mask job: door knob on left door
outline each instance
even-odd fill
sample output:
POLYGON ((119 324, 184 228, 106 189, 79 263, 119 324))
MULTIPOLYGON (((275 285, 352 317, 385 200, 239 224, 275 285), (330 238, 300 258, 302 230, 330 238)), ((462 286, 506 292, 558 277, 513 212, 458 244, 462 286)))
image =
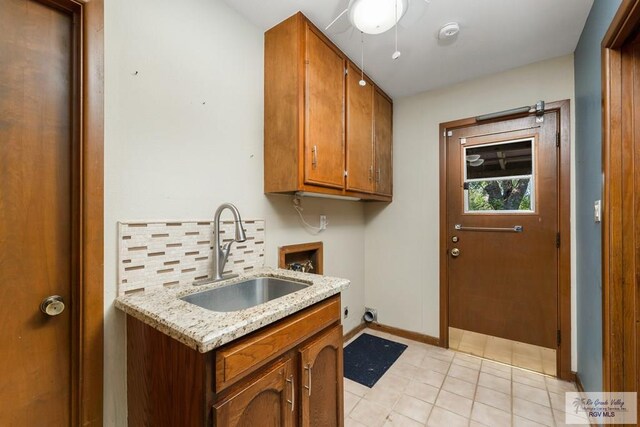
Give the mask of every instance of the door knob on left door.
POLYGON ((53 295, 46 298, 41 302, 40 306, 40 310, 45 314, 49 316, 56 316, 62 313, 65 309, 65 305, 61 296, 57 295, 53 295))
POLYGON ((460 254, 460 250, 457 248, 453 248, 451 251, 451 255, 454 257, 458 257, 460 254))

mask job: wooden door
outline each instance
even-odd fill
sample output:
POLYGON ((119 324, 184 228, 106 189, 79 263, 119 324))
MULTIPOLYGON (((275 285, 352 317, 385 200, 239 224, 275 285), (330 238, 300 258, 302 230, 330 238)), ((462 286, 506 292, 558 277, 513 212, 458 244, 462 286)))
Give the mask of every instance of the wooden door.
POLYGON ((290 427, 294 425, 296 413, 295 408, 296 404, 295 400, 297 391, 295 383, 296 379, 293 373, 293 361, 289 358, 275 364, 272 368, 267 369, 265 373, 222 402, 214 406, 215 426, 234 427, 290 427))
POLYGON ((304 168, 305 183, 338 188, 344 188, 344 165, 345 161, 344 142, 344 110, 345 76, 344 72, 345 62, 341 54, 325 41, 324 37, 318 34, 314 28, 305 22, 306 51, 305 60, 306 69, 305 80, 305 160, 304 168))
POLYGON ((447 136, 447 214, 449 310, 449 326, 466 330, 555 349, 558 345, 558 234, 559 230, 558 183, 558 155, 559 119, 556 111, 544 114, 544 122, 540 123, 532 116, 454 129, 447 136))
POLYGON ((375 90, 374 97, 374 121, 375 161, 375 193, 383 195, 392 195, 392 104, 390 100, 378 90, 375 90))
POLYGON ((638 105, 640 98, 640 17, 637 13, 640 0, 622 2, 603 40, 603 173, 604 177, 602 234, 603 298, 603 387, 606 392, 640 392, 640 313, 640 293, 638 287, 638 278, 640 274, 640 214, 640 121, 638 105))
POLYGON ((76 178, 73 174, 74 166, 73 102, 74 26, 72 15, 33 0, 2 0, 0 4, 0 27, 3 33, 0 39, 0 298, 3 302, 0 318, 0 407, 0 426, 62 426, 71 424, 71 362, 72 288, 78 280, 76 245, 71 240, 77 237, 75 201, 72 190, 76 178), (68 307, 58 315, 50 316, 40 311, 41 300, 52 295, 60 295, 68 307))
POLYGON ((346 142, 346 152, 347 170, 346 185, 348 190, 357 191, 368 193, 372 192, 374 187, 373 117, 373 99, 374 87, 367 78, 365 87, 360 85, 361 73, 353 64, 348 63, 346 103, 346 121, 347 125, 346 142))
POLYGON ((301 359, 301 426, 306 427, 320 426, 324 427, 343 426, 344 422, 343 405, 343 344, 342 325, 337 325, 300 350, 301 359))

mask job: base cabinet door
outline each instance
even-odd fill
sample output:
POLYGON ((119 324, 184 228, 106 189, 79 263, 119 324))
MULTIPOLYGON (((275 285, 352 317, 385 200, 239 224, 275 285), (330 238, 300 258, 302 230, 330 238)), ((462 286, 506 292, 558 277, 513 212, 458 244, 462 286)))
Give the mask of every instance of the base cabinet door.
POLYGON ((300 380, 301 386, 301 410, 300 419, 302 427, 340 427, 344 425, 343 402, 343 350, 342 325, 337 325, 307 345, 300 349, 301 376, 300 380))
POLYGON ((275 364, 272 368, 267 369, 265 373, 218 404, 214 405, 214 413, 215 427, 293 427, 295 422, 296 393, 292 359, 288 358, 275 364))

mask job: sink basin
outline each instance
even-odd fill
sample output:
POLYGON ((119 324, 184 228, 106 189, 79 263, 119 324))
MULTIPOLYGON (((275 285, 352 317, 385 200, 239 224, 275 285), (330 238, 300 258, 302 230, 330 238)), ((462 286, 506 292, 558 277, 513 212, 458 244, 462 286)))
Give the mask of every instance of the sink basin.
POLYGON ((227 312, 236 311, 256 306, 258 305, 306 288, 311 285, 305 283, 276 278, 266 277, 260 277, 189 295, 181 298, 181 300, 188 302, 209 310, 220 312, 227 312))

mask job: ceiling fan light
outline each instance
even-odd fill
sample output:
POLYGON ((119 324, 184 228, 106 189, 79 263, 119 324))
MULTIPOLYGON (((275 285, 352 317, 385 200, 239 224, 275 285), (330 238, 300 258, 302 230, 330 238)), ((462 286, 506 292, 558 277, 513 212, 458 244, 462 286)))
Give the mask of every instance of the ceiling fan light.
POLYGON ((402 17, 407 9, 408 4, 407 0, 351 0, 349 7, 349 18, 353 26, 364 33, 371 34, 380 34, 394 27, 396 23, 396 15, 398 22, 402 17), (397 6, 397 16, 396 13, 396 4, 397 6))

